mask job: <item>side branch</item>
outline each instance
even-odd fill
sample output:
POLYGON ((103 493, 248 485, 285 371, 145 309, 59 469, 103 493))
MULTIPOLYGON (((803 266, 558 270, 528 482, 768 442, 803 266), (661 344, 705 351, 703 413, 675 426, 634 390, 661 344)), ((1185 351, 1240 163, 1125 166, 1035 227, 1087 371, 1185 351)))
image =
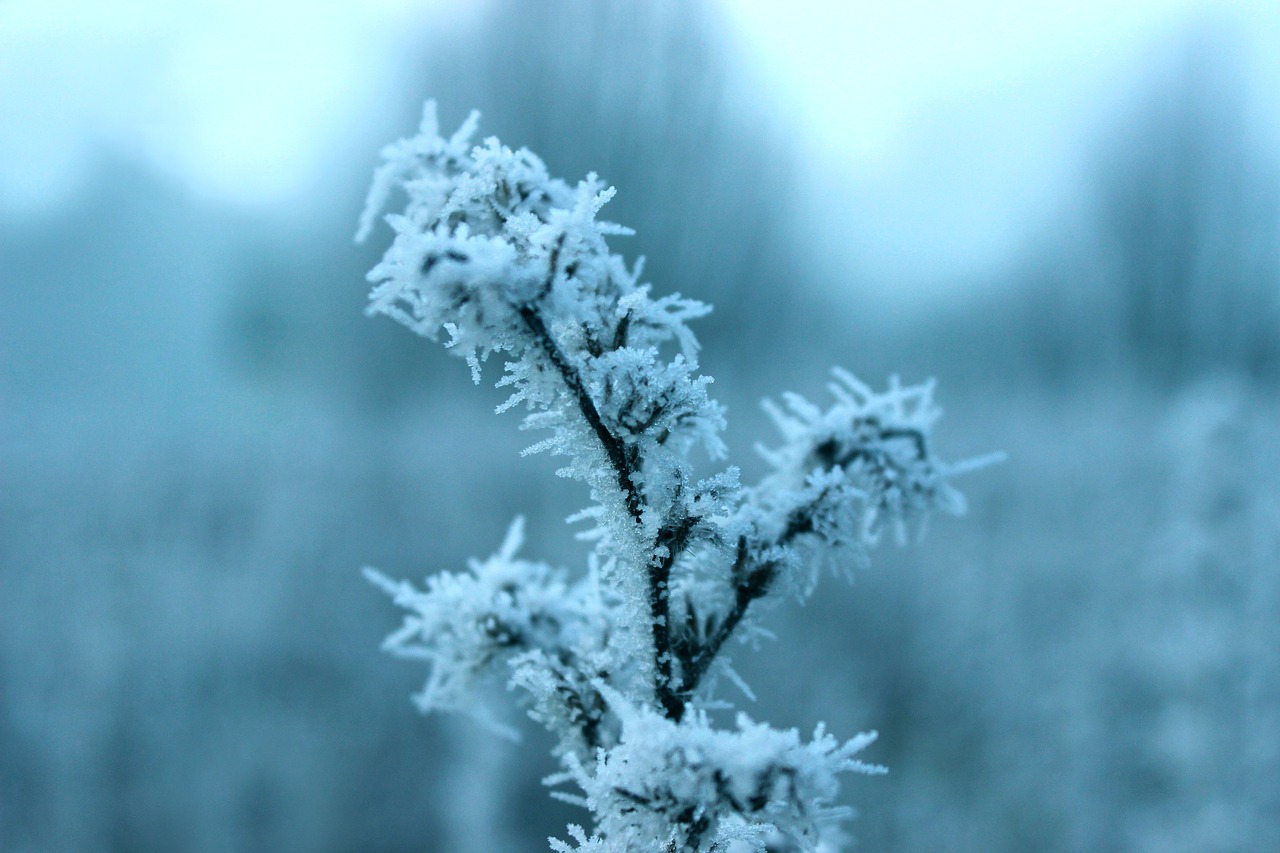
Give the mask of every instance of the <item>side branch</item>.
POLYGON ((777 562, 767 561, 752 567, 746 537, 740 537, 737 547, 737 552, 731 575, 734 583, 734 604, 705 643, 692 650, 688 660, 684 662, 678 701, 685 703, 699 685, 723 646, 736 629, 753 601, 767 594, 778 569, 777 562))
MULTIPOLYGON (((767 595, 771 590, 781 565, 776 559, 767 559, 753 563, 752 550, 746 536, 738 539, 735 560, 731 572, 734 591, 734 604, 704 643, 692 650, 683 664, 682 678, 676 699, 683 705, 697 688, 721 650, 745 616, 752 602, 767 595)), ((825 489, 810 503, 794 509, 789 515, 787 524, 775 544, 781 546, 788 546, 799 536, 813 531, 813 507, 827 495, 825 489)))

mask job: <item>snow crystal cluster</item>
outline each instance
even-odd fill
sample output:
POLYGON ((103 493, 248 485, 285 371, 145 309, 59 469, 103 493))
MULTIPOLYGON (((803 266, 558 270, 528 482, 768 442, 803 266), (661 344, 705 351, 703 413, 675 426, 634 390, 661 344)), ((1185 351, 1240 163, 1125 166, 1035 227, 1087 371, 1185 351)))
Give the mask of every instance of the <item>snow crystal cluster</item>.
POLYGON ((948 479, 962 469, 939 461, 929 446, 936 414, 929 387, 891 387, 881 394, 838 371, 827 410, 792 394, 772 410, 783 444, 764 452, 774 471, 756 486, 743 486, 734 467, 698 480, 687 462, 693 446, 722 458, 723 409, 707 395, 710 378, 698 374, 698 342, 685 323, 710 311, 701 303, 674 295, 656 297, 605 240, 629 230, 596 218, 613 193, 593 173, 574 187, 549 176, 543 162, 528 150, 511 151, 492 138, 473 146, 476 114, 448 139, 439 134, 434 103, 428 103, 419 134, 385 148, 357 237, 363 240, 395 193, 404 193, 404 212, 386 217, 396 238, 373 271, 369 313, 386 315, 466 358, 477 383, 487 358, 501 353, 509 399, 500 409, 525 408, 523 427, 547 436, 529 449, 567 457, 560 474, 586 482, 594 504, 575 518, 594 524, 588 569, 577 575, 516 557, 524 534, 518 521, 497 554, 462 573, 431 577, 422 589, 366 571, 408 614, 384 645, 391 653, 425 661, 430 674, 417 702, 422 709, 464 710, 483 716, 475 687, 484 680, 506 679, 535 719, 556 735, 562 769, 548 784, 576 786, 580 793, 556 793, 590 810, 593 827, 570 827, 571 842, 552 840, 554 851, 835 850, 839 773, 880 771, 852 757, 875 738, 865 733, 842 744, 820 729, 809 742, 739 716, 736 729, 717 730, 709 713, 716 674, 738 682, 721 653, 729 641, 748 637, 762 601, 786 590, 808 592, 825 561, 858 559, 886 526, 900 533, 932 511, 960 512, 964 505, 948 479))

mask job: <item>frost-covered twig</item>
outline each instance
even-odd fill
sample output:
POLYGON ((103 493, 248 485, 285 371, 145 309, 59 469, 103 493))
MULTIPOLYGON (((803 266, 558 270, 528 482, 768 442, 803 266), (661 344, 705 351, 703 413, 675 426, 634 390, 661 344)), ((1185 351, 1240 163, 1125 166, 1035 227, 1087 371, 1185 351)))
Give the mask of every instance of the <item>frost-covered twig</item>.
POLYGON ((577 783, 594 818, 593 836, 573 829, 578 850, 725 851, 730 841, 763 851, 766 838, 785 837, 793 849, 812 850, 835 816, 836 773, 873 770, 850 756, 871 741, 866 735, 842 745, 820 732, 811 743, 741 718, 735 731, 716 731, 698 704, 724 647, 752 617, 752 603, 785 589, 808 594, 823 563, 857 561, 887 526, 899 534, 934 511, 961 512, 962 500, 948 482, 955 469, 933 456, 928 437, 937 414, 928 385, 875 392, 840 370, 830 388, 836 402, 824 410, 792 394, 770 410, 782 433, 782 445, 763 452, 775 470, 755 487, 741 486, 736 468, 695 480, 686 458, 695 444, 722 458, 723 409, 706 394, 711 379, 697 374, 697 341, 685 322, 706 315, 709 306, 676 295, 657 297, 605 242, 629 230, 595 218, 614 192, 592 174, 574 188, 549 176, 541 160, 526 150, 512 151, 491 138, 474 148, 475 114, 449 139, 439 135, 434 104, 428 103, 419 135, 386 148, 358 234, 363 239, 397 190, 408 199, 403 213, 386 217, 396 239, 372 272, 371 314, 384 314, 466 358, 478 383, 483 362, 497 352, 507 357, 499 384, 512 392, 499 411, 525 406, 523 427, 550 433, 529 449, 568 457, 560 474, 582 480, 590 489, 596 544, 586 575, 571 583, 569 573, 517 558, 519 526, 495 556, 464 575, 439 575, 423 591, 368 571, 408 612, 404 626, 386 641, 389 651, 427 661, 431 674, 418 700, 422 709, 474 709, 474 685, 485 677, 505 675, 522 694, 532 716, 557 735, 565 772, 554 781, 577 783))

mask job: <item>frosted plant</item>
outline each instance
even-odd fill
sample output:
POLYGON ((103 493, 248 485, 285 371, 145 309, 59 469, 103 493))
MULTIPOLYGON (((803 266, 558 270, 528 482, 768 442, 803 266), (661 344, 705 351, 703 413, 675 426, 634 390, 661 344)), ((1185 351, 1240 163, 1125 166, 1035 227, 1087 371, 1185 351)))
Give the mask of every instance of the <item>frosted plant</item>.
POLYGON ((820 729, 808 741, 739 716, 735 729, 715 728, 710 688, 718 675, 740 683, 721 653, 730 641, 752 637, 762 602, 788 592, 808 594, 824 564, 857 561, 886 527, 900 534, 932 511, 960 512, 964 503, 948 481, 961 468, 938 461, 928 443, 936 414, 929 385, 877 392, 837 370, 828 409, 791 394, 769 409, 783 434, 780 446, 763 451, 773 471, 756 486, 743 486, 736 468, 696 479, 687 458, 696 446, 718 461, 723 455, 723 409, 706 394, 711 378, 698 375, 698 343, 685 322, 707 314, 709 306, 677 295, 657 296, 605 241, 630 230, 596 218, 613 193, 593 173, 574 187, 549 176, 543 162, 528 150, 512 151, 491 138, 473 147, 476 113, 448 139, 439 134, 434 104, 428 103, 419 134, 385 148, 358 233, 363 240, 394 193, 407 197, 404 213, 386 216, 396 238, 373 271, 369 313, 386 315, 466 359, 478 383, 483 362, 496 353, 506 358, 499 384, 512 392, 499 411, 524 407, 523 428, 545 433, 527 452, 550 452, 568 460, 559 473, 587 484, 593 505, 575 517, 594 544, 586 572, 574 575, 518 556, 524 532, 518 520, 497 554, 461 573, 433 576, 422 589, 366 570, 407 612, 403 625, 384 642, 390 653, 426 662, 429 675, 416 701, 422 710, 463 710, 485 716, 474 687, 484 679, 506 678, 533 718, 555 734, 562 771, 547 779, 559 796, 589 810, 593 828, 569 827, 570 841, 551 840, 554 851, 834 850, 842 809, 836 806, 839 774, 884 772, 856 757, 875 737, 864 733, 842 743, 820 729))

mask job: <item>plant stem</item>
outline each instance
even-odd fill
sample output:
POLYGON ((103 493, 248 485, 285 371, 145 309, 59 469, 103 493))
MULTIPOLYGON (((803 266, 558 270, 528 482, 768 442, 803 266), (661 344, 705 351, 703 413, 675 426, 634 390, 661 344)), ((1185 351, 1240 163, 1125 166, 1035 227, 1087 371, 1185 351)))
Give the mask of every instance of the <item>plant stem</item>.
MULTIPOLYGON (((578 370, 572 365, 551 334, 542 316, 532 304, 518 307, 520 318, 573 397, 580 413, 598 440, 610 463, 630 516, 639 527, 643 521, 644 499, 632 478, 640 466, 632 449, 607 427, 595 402, 587 391, 578 370)), ((683 713, 684 703, 673 688, 671 635, 669 625, 670 575, 673 564, 686 545, 695 520, 685 515, 673 524, 665 525, 659 530, 649 554, 655 554, 660 546, 666 550, 661 559, 646 566, 655 669, 654 696, 667 716, 678 720, 683 713)), ((558 254, 558 246, 552 257, 548 282, 554 277, 558 254)))

